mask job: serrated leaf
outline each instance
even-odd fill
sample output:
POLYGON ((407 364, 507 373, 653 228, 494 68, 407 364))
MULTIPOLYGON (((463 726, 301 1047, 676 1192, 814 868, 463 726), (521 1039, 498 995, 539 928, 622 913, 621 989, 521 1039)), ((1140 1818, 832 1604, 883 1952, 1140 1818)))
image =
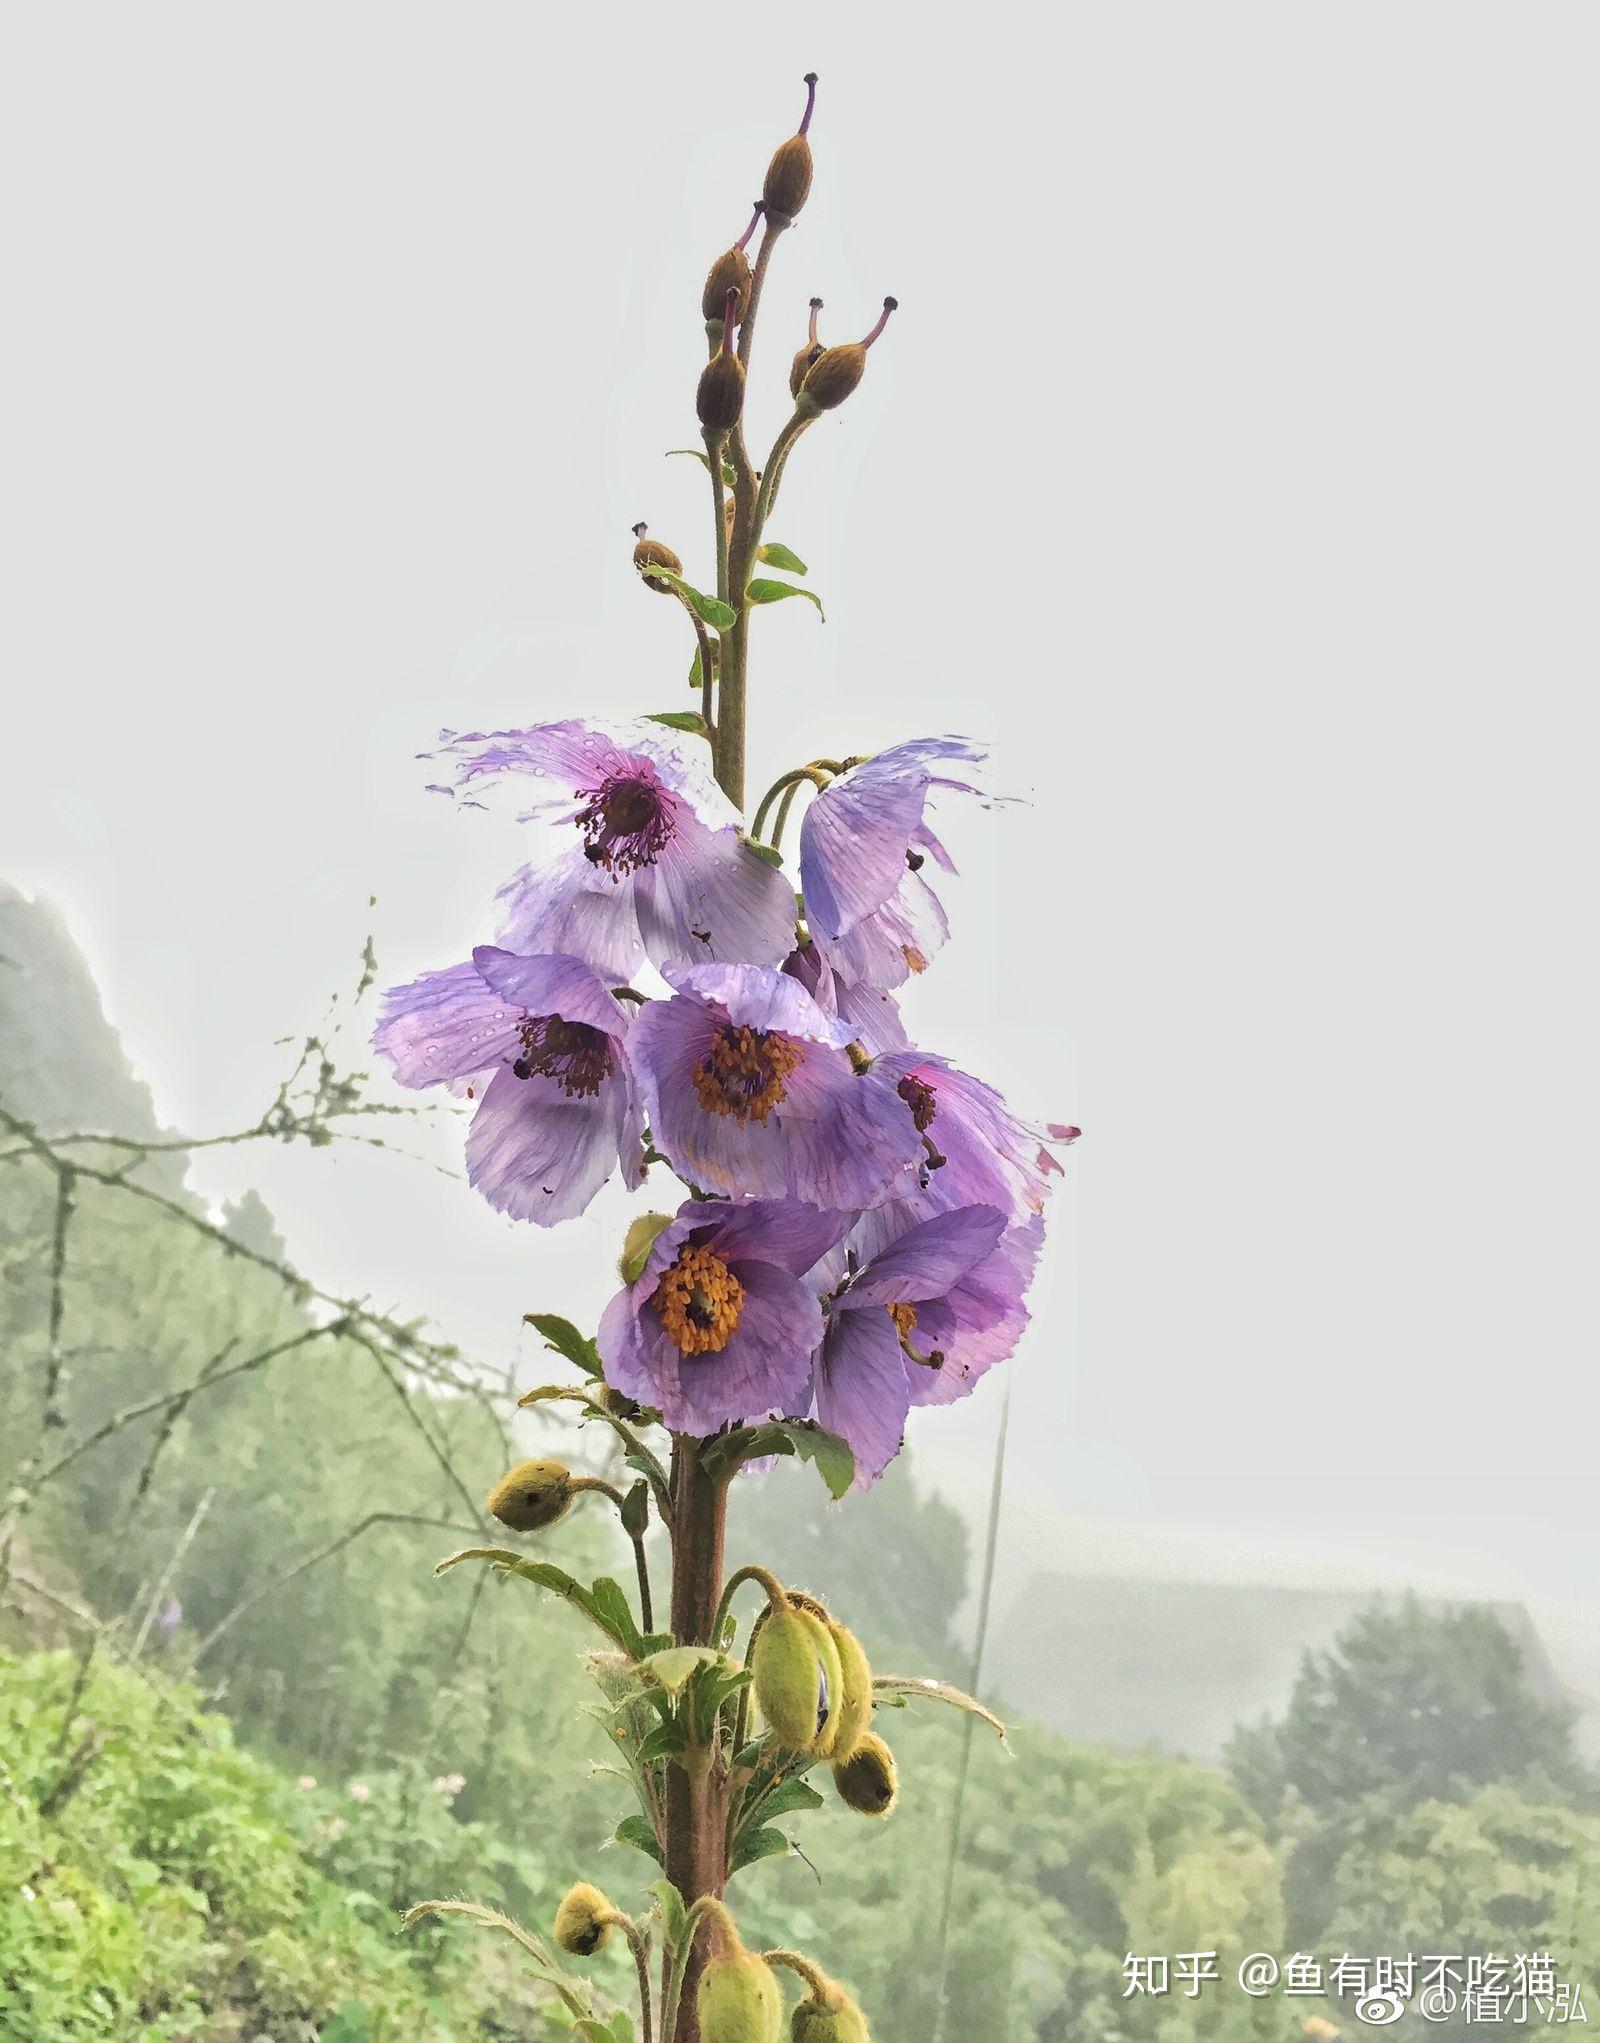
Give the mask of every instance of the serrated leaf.
POLYGON ((663 1941, 669 1953, 675 1953, 681 1946, 687 1931, 687 1909, 677 1888, 670 1880, 664 1878, 651 1884, 648 1891, 656 1896, 661 1908, 663 1941))
MULTIPOLYGON (((644 720, 652 721, 672 729, 702 736, 708 735, 702 715, 696 711, 667 711, 647 714, 644 720)), ((698 659, 696 682, 698 686, 698 659)))
POLYGON ((788 548, 777 542, 765 542, 757 549, 757 558, 764 563, 801 576, 808 574, 807 565, 788 548))
POLYGON ((548 1347, 570 1361, 590 1378, 602 1378, 603 1368, 594 1342, 581 1334, 569 1320, 554 1314, 530 1313, 524 1315, 525 1323, 531 1324, 543 1337, 548 1347))
POLYGON ((736 612, 726 604, 696 588, 681 576, 661 567, 652 565, 649 570, 650 581, 664 583, 677 591, 701 619, 705 623, 720 632, 729 630, 736 623, 736 612))
POLYGON ((729 1871, 736 1872, 765 1858, 786 1853, 792 1849, 789 1839, 780 1830, 761 1828, 748 1833, 737 1846, 729 1871))
POLYGON ((659 1865, 662 1861, 661 1849, 651 1825, 642 1815, 633 1815, 622 1820, 614 1833, 614 1840, 632 1846, 654 1859, 659 1865))
POLYGON ((753 603, 768 604, 794 597, 803 597, 813 603, 825 622, 825 614, 821 601, 813 591, 788 583, 765 578, 757 578, 749 583, 746 590, 747 600, 753 603))
POLYGON ((637 1655, 642 1640, 627 1595, 612 1577, 600 1577, 592 1583, 587 1595, 587 1606, 598 1623, 622 1644, 630 1653, 637 1655))
POLYGON ((1000 1719, 974 1698, 949 1684, 929 1678, 905 1677, 894 1675, 874 1676, 873 1686, 875 1699, 894 1706, 902 1706, 917 1699, 940 1702, 981 1719, 996 1731, 1003 1743, 1007 1740, 1006 1727, 1000 1719))

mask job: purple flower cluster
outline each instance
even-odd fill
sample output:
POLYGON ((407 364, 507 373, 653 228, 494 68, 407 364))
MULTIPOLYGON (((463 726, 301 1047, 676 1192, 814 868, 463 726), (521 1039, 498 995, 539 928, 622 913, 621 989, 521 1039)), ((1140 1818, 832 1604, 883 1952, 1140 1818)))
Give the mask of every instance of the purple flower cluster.
POLYGON ((1057 1143, 1076 1130, 1029 1127, 986 1084, 910 1043, 894 991, 926 967, 947 937, 945 912, 924 868, 955 869, 927 816, 940 792, 976 793, 977 748, 954 736, 910 742, 845 768, 816 794, 801 823, 799 902, 781 872, 755 849, 694 745, 648 723, 630 727, 572 720, 513 732, 446 737, 456 791, 516 775, 528 788, 519 819, 539 825, 546 855, 501 888, 495 945, 387 994, 374 1044, 406 1086, 446 1085, 477 1101, 466 1144, 469 1179, 500 1211, 547 1226, 582 1212, 615 1169, 632 1189, 659 1158, 692 1193, 657 1233, 641 1272, 607 1307, 597 1338, 610 1383, 696 1437, 762 1416, 812 1417, 851 1444, 861 1485, 875 1479, 899 1449, 910 1407, 954 1401, 1013 1350, 1023 1330, 1057 1143), (668 990, 648 999, 630 984, 647 961, 668 990))

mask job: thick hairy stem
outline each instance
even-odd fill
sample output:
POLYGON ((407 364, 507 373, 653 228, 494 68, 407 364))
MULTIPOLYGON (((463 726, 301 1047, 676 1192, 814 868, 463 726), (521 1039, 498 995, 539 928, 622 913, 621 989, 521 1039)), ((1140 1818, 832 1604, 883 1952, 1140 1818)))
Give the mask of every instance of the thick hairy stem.
MULTIPOLYGON (((671 1627, 677 1645, 705 1645, 713 1641, 721 1592, 727 1487, 709 1476, 702 1463, 702 1443, 689 1436, 675 1436, 672 1472, 673 1505, 671 1627)), ((692 1750, 667 1768, 665 1870, 687 1904, 719 1898, 726 1880, 726 1772, 724 1758, 713 1742, 711 1749, 692 1750)), ((699 2043, 693 1995, 701 1960, 691 1953, 683 1985, 683 2004, 674 2029, 665 2031, 666 2043, 699 2043)))

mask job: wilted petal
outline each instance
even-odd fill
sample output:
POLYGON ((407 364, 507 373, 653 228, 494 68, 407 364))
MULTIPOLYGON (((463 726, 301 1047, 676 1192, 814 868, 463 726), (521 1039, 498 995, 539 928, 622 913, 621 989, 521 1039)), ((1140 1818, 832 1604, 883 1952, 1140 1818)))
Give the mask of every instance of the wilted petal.
POLYGON ((522 1080, 507 1066, 491 1080, 472 1122, 465 1147, 469 1181, 496 1209, 540 1225, 552 1225, 583 1212, 617 1165, 627 1119, 630 1087, 622 1071, 605 1080, 595 1097, 570 1097, 556 1081, 536 1074, 522 1080))
POLYGON ((900 1449, 911 1399, 907 1368, 893 1323, 882 1309, 863 1313, 835 1314, 830 1320, 816 1372, 815 1403, 819 1424, 848 1441, 856 1460, 856 1488, 864 1488, 877 1479, 900 1449))

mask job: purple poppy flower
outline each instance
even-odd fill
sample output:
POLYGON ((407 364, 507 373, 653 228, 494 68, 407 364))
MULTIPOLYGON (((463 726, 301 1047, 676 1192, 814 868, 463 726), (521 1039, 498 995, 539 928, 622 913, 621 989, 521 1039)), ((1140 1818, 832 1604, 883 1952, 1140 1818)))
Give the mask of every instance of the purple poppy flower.
POLYGON ((1009 1225, 1020 1225, 1043 1211, 1052 1178, 1062 1171, 1047 1145, 1075 1140, 1077 1129, 1032 1126, 1013 1114, 997 1091, 940 1057, 913 1048, 888 1052, 875 1060, 872 1071, 894 1088, 917 1132, 922 1151, 915 1171, 897 1184, 879 1210, 862 1216, 859 1245, 865 1254, 875 1254, 903 1230, 931 1214, 977 1204, 991 1205, 1002 1211, 1009 1225))
POLYGON ((981 750, 965 739, 946 737, 915 741, 892 748, 848 769, 815 797, 801 822, 800 873, 808 927, 826 962, 843 978, 891 988, 924 968, 949 934, 942 906, 920 871, 930 856, 947 871, 955 867, 925 820, 926 803, 936 789, 978 793, 977 785, 941 770, 951 762, 980 760, 981 750))
POLYGON ((554 861, 524 867, 500 890, 500 940, 521 954, 553 953, 579 956, 612 981, 628 981, 646 956, 657 968, 674 961, 735 960, 777 965, 792 946, 796 906, 791 887, 740 835, 740 815, 712 778, 707 758, 661 727, 571 720, 501 733, 447 734, 446 752, 458 760, 457 788, 507 774, 527 775, 535 790, 519 821, 546 820, 578 836, 554 861))
POLYGON ((823 1328, 821 1306, 803 1276, 846 1232, 853 1216, 781 1199, 738 1203, 689 1201, 655 1240, 640 1279, 613 1298, 602 1316, 596 1339, 610 1385, 629 1397, 657 1409, 670 1429, 703 1437, 732 1422, 786 1408, 804 1393, 823 1328))
POLYGON ((949 1402, 967 1394, 986 1370, 1012 1353, 1029 1317, 1023 1300, 1038 1252, 1041 1225, 1008 1229, 1004 1212, 985 1204, 943 1212, 908 1229, 869 1261, 829 1303, 825 1335, 813 1379, 817 1421, 849 1442, 856 1459, 858 1489, 876 1480, 900 1447, 911 1405, 949 1402))
POLYGON ((459 1087, 490 1072, 465 1144, 469 1179, 494 1208, 548 1226, 582 1212, 620 1162, 625 1184, 636 1187, 643 1175, 642 1108, 629 1054, 633 1016, 582 961, 569 956, 521 957, 492 947, 478 947, 470 962, 430 974, 387 993, 373 1044, 405 1086, 420 1087, 441 1083, 459 1087))
POLYGON ((854 1036, 850 1022, 825 1013, 794 978, 782 972, 742 964, 667 968, 675 997, 648 1005, 635 1027, 634 1048, 655 1145, 687 1181, 698 1188, 739 1196, 792 1197, 823 1208, 859 1209, 881 1198, 922 1152, 922 1139, 892 1080, 858 1069, 847 1048, 854 1036))

